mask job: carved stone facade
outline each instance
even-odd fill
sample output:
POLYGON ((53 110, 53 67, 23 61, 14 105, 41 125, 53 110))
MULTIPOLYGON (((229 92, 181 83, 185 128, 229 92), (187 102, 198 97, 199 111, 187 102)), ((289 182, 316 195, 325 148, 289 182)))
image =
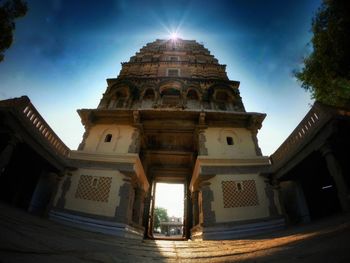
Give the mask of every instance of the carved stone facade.
POLYGON ((129 62, 122 63, 122 69, 118 78, 114 79, 108 79, 108 86, 99 105, 98 109, 118 109, 122 108, 133 109, 168 108, 181 109, 201 109, 245 112, 238 89, 239 82, 235 81, 229 81, 225 71, 225 65, 220 65, 213 55, 202 45, 195 41, 183 40, 179 39, 175 41, 158 40, 148 44, 132 57, 129 62))
MULTIPOLYGON (((82 109, 78 111, 86 131, 78 151, 71 153, 72 177, 68 187, 68 181, 62 185, 61 195, 57 198, 56 207, 66 211, 66 218, 73 211, 87 215, 90 220, 99 220, 103 217, 114 220, 123 227, 118 227, 125 237, 138 230, 152 238, 152 214, 150 186, 159 181, 184 183, 186 187, 185 200, 184 237, 191 238, 191 228, 197 226, 192 231, 192 236, 224 222, 238 222, 248 219, 267 218, 269 214, 268 201, 261 183, 264 179, 259 175, 268 163, 267 158, 261 155, 256 136, 265 115, 261 113, 249 113, 245 111, 239 91, 239 82, 228 79, 225 68, 204 46, 193 40, 157 40, 146 45, 127 62, 122 63, 122 68, 117 78, 107 79, 107 87, 97 108, 93 109, 82 109), (231 187, 224 191, 221 182, 240 180, 246 189, 240 194, 242 200, 236 205, 231 187), (232 200, 228 208, 223 205, 228 200, 232 200), (250 206, 259 211, 252 214, 250 206), (243 180, 235 177, 248 177, 243 180), (231 178, 222 179, 223 175, 231 178), (101 185, 97 183, 109 181, 101 185)), ((197 238, 207 238, 206 234, 197 238)))

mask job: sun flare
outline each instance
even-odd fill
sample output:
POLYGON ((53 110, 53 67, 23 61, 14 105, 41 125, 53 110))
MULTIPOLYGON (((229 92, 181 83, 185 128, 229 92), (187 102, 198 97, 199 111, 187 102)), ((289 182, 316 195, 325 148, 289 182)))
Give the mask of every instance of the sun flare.
POLYGON ((170 35, 170 39, 175 40, 179 38, 179 36, 177 32, 172 32, 170 35))

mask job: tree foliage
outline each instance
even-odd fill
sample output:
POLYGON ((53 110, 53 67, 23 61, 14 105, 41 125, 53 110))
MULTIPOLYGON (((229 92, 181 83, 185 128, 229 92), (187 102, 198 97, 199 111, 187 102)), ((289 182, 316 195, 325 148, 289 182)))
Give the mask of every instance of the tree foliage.
POLYGON ((304 67, 299 71, 295 72, 295 76, 301 83, 303 88, 310 91, 313 98, 326 104, 337 106, 350 106, 350 0, 324 0, 321 6, 315 16, 312 22, 312 28, 313 36, 311 41, 313 49, 312 53, 304 59, 304 67))
POLYGON ((156 207, 154 210, 154 228, 156 228, 160 227, 160 222, 164 222, 169 220, 168 213, 167 214, 167 209, 160 207, 156 207))
POLYGON ((13 41, 13 32, 15 29, 15 25, 14 20, 25 15, 27 11, 27 7, 26 3, 21 0, 6 0, 0 7, 0 63, 4 58, 4 53, 11 45, 13 41))

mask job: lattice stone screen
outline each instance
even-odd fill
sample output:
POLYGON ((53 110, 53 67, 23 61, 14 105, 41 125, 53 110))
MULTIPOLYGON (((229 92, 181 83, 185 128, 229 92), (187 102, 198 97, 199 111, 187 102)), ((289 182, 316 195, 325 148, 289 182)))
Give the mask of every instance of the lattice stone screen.
POLYGON ((256 185, 254 180, 244 180, 240 181, 222 181, 223 200, 225 208, 238 207, 257 206, 259 203, 257 194, 256 185))
POLYGON ((102 202, 108 202, 109 194, 111 186, 112 178, 110 177, 99 177, 87 175, 81 175, 75 195, 76 198, 102 202))

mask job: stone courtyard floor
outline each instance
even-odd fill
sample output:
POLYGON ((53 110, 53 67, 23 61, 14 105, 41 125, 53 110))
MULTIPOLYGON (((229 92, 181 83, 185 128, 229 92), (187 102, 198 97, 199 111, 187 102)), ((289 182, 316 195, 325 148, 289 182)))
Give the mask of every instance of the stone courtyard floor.
POLYGON ((0 263, 15 262, 105 262, 235 262, 340 262, 346 263, 350 262, 350 215, 341 215, 319 221, 315 223, 292 228, 266 235, 237 240, 213 241, 160 241, 146 240, 142 241, 125 239, 71 228, 48 220, 31 215, 25 212, 0 203, 0 263))

